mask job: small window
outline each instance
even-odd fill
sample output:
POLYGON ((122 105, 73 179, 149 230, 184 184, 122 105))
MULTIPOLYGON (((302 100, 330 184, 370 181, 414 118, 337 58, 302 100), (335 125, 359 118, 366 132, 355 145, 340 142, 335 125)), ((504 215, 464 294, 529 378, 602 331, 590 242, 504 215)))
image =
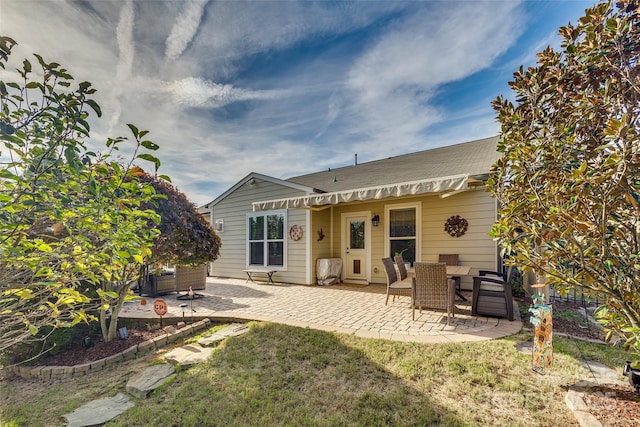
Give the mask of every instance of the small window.
POLYGON ((389 256, 393 257, 397 255, 402 255, 404 261, 409 262, 413 265, 416 260, 417 234, 417 207, 401 207, 397 208, 389 208, 388 215, 389 220, 388 224, 389 256))
POLYGON ((249 266, 284 267, 285 263, 285 220, 286 211, 274 211, 272 212, 263 212, 256 214, 249 214, 247 220, 247 229, 248 243, 247 241, 248 262, 249 266))

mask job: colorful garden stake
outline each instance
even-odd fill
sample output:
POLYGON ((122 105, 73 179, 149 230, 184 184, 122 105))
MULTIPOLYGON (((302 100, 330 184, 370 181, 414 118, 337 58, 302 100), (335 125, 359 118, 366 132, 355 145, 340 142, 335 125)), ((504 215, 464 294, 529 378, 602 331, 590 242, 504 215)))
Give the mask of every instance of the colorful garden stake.
MULTIPOLYGON (((544 299, 544 294, 537 294, 533 296, 534 304, 529 310, 532 314, 530 320, 534 328, 534 336, 532 354, 532 369, 536 372, 542 374, 546 373, 551 367, 553 358, 552 329, 552 305, 541 303, 544 299)), ((531 285, 535 288, 541 288, 547 286, 544 284, 531 285)))

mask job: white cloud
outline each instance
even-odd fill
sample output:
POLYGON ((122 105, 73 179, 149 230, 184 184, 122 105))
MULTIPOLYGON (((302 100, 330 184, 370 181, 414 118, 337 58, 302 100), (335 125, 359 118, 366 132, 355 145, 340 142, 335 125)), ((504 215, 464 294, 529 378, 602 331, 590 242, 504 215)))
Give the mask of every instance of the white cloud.
POLYGON ((254 100, 263 100, 274 99, 286 96, 288 92, 284 90, 266 90, 258 91, 236 88, 229 84, 220 84, 196 77, 190 77, 168 83, 163 83, 159 91, 169 94, 172 100, 179 105, 186 107, 217 108, 227 105, 234 102, 254 100))
POLYGON ((183 8, 180 14, 177 18, 166 41, 166 47, 165 54, 168 60, 174 60, 180 56, 194 37, 200 25, 207 2, 208 1, 189 1, 184 3, 183 8))
MULTIPOLYGON (((131 77, 135 51, 133 41, 134 11, 133 0, 127 0, 122 6, 118 23, 116 29, 116 36, 119 52, 118 62, 116 68, 116 82, 125 82, 131 77)), ((109 134, 118 125, 122 109, 121 104, 118 98, 123 93, 121 84, 115 84, 110 94, 111 102, 113 109, 109 123, 109 134)))
POLYGON ((403 141, 405 146, 411 146, 422 131, 431 125, 443 120, 443 113, 434 105, 429 104, 441 85, 465 78, 487 67, 514 42, 519 33, 518 26, 520 15, 516 3, 492 2, 489 8, 486 3, 458 3, 456 7, 426 8, 397 23, 356 61, 349 75, 348 86, 353 97, 355 108, 360 112, 361 126, 360 131, 380 141, 393 139, 403 141))
MULTIPOLYGON (((96 141, 127 133, 126 122, 151 131, 148 137, 160 145, 161 172, 170 175, 176 185, 198 204, 208 202, 252 170, 282 178, 352 163, 355 152, 362 161, 488 136, 498 131, 488 100, 465 99, 443 105, 443 96, 461 97, 462 89, 451 95, 451 85, 487 70, 505 67, 497 58, 516 43, 519 34, 527 28, 522 4, 508 1, 401 2, 191 1, 116 0, 105 2, 0 0, 2 33, 14 37, 20 44, 19 58, 37 52, 64 65, 78 81, 92 81, 106 120, 92 122, 92 134, 96 141)), ((485 80, 479 84, 496 85, 485 80)))

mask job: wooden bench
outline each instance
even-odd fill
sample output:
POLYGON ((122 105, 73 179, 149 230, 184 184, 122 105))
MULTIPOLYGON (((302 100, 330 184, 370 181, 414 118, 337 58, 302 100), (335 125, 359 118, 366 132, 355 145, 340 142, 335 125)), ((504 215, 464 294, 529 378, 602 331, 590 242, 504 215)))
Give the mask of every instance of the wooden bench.
POLYGON ((274 270, 262 268, 255 268, 251 269, 246 269, 244 270, 247 275, 247 280, 244 282, 246 283, 249 281, 256 283, 253 277, 254 274, 262 274, 266 275, 268 280, 266 284, 274 284, 274 282, 272 278, 273 274, 278 270, 274 270))

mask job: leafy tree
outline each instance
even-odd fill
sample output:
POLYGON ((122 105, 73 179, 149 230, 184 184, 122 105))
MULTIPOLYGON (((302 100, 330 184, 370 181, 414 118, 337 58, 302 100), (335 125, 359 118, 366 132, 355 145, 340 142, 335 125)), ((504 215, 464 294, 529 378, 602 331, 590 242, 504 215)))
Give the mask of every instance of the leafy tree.
POLYGON ((610 1, 589 8, 577 24, 560 28, 559 33, 563 37, 562 50, 558 52, 549 47, 538 54, 537 66, 518 70, 510 84, 516 95, 516 105, 501 96, 492 103, 501 124, 501 138, 498 149, 505 155, 495 164, 489 188, 499 201, 499 218, 492 231, 513 263, 544 276, 561 291, 575 289, 586 294, 604 296, 606 302, 597 312, 598 320, 608 328, 607 340, 614 335, 624 337, 628 349, 640 352, 640 143, 639 139, 640 95, 638 59, 640 51, 640 30, 637 0, 623 0, 614 4, 610 1))
MULTIPOLYGON (((155 211, 141 207, 157 197, 152 186, 138 180, 130 171, 134 159, 151 160, 158 168, 159 160, 144 150, 155 150, 158 146, 144 139, 146 133, 129 124, 136 145, 128 166, 112 160, 113 155, 128 138, 108 139, 104 152, 96 152, 87 147, 90 129, 88 118, 91 110, 101 116, 100 106, 90 97, 95 91, 87 81, 72 88, 73 77, 57 63, 47 63, 40 55, 34 55, 40 68, 35 72, 30 61, 25 59, 15 74, 15 81, 0 81, 0 140, 4 145, 0 169, 0 353, 18 344, 47 338, 43 332, 93 319, 97 309, 106 341, 116 336, 118 311, 128 296, 130 283, 139 275, 139 266, 149 258, 151 245, 159 231, 152 224, 160 221, 155 211)), ((0 65, 4 70, 16 42, 7 37, 0 37, 0 65)))
POLYGON ((195 266, 214 261, 218 257, 221 240, 210 225, 183 193, 178 190, 166 180, 149 174, 138 168, 134 168, 133 173, 139 181, 152 185, 159 198, 152 203, 145 203, 144 207, 154 210, 161 218, 158 227, 160 233, 153 241, 151 261, 156 263, 195 266))

